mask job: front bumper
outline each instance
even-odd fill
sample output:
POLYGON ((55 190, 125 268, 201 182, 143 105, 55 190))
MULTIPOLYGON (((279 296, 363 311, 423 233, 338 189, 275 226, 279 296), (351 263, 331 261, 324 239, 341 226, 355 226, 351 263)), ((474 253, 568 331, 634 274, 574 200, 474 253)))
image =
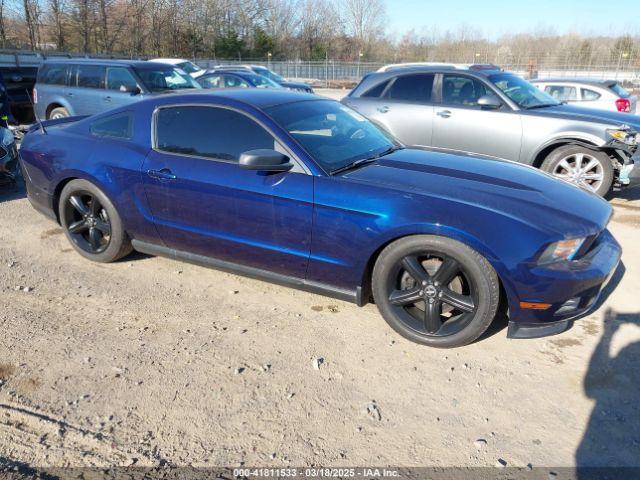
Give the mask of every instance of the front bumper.
POLYGON ((522 266, 519 277, 526 279, 517 286, 518 298, 515 302, 510 300, 508 338, 532 338, 560 333, 569 329, 576 318, 586 315, 598 305, 598 300, 604 288, 615 272, 621 257, 621 247, 608 230, 603 230, 586 254, 579 259, 569 262, 563 262, 545 267, 535 266, 529 268, 522 266), (550 304, 548 308, 541 310, 520 308, 520 301, 550 304))

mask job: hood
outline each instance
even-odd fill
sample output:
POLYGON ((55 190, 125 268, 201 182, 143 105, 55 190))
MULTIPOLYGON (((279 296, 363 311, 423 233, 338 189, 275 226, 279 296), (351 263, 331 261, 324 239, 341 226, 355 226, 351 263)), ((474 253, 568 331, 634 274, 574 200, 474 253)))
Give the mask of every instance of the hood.
POLYGON ((285 81, 280 83, 282 86, 290 89, 294 89, 310 90, 311 87, 307 84, 302 82, 300 82, 285 81))
POLYGON ((535 227, 540 230, 561 238, 566 238, 591 235, 604 229, 610 218, 612 210, 608 203, 596 195, 582 190, 575 186, 554 178, 535 168, 504 160, 468 155, 455 155, 429 149, 405 149, 383 157, 376 162, 344 174, 344 178, 356 181, 467 205, 499 213, 535 227))
POLYGON ((560 118, 608 124, 614 126, 625 124, 633 127, 636 131, 640 132, 640 116, 635 115, 628 113, 624 113, 598 109, 585 108, 568 104, 561 104, 561 105, 531 110, 525 110, 521 113, 527 114, 528 113, 535 115, 551 115, 560 118))

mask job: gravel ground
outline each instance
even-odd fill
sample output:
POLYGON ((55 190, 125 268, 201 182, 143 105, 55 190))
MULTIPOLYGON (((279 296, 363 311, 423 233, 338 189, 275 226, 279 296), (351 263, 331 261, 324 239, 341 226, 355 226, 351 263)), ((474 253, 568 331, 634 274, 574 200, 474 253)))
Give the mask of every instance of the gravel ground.
POLYGON ((500 461, 512 466, 640 465, 640 417, 636 411, 640 390, 640 242, 640 190, 629 190, 614 200, 616 214, 610 228, 624 247, 623 264, 612 281, 616 287, 596 313, 580 320, 572 330, 559 336, 532 340, 507 340, 503 324, 471 346, 446 352, 406 342, 387 327, 372 304, 362 309, 347 303, 162 258, 135 255, 110 265, 89 263, 71 250, 60 228, 32 209, 21 190, 0 192, 0 460, 38 467, 129 465, 230 466, 249 465, 294 466, 310 465, 495 466, 500 461))

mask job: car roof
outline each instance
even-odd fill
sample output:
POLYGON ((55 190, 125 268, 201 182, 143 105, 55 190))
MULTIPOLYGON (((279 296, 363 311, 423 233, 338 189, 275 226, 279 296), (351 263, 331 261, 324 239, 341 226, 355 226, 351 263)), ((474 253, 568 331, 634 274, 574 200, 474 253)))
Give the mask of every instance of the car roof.
POLYGON ((617 81, 613 80, 586 78, 574 77, 576 78, 566 77, 556 77, 552 78, 543 78, 533 79, 529 82, 536 83, 577 83, 591 85, 596 86, 609 87, 614 85, 618 83, 617 81))
POLYGON ((217 98, 222 98, 238 102, 261 109, 272 107, 278 105, 303 101, 321 100, 326 101, 335 101, 328 98, 310 94, 283 89, 234 88, 210 90, 212 89, 191 90, 187 93, 168 92, 168 94, 155 96, 141 102, 178 103, 200 102, 205 103, 216 103, 217 98))
MULTIPOLYGON (((150 62, 142 60, 112 59, 98 59, 76 58, 58 58, 45 60, 44 64, 80 64, 103 65, 111 65, 128 66, 140 68, 152 68, 162 64, 158 62, 150 62)), ((163 64, 172 67, 174 65, 167 64, 163 64)))
POLYGON ((471 73, 482 74, 488 75, 503 71, 499 66, 491 64, 459 64, 451 63, 429 62, 411 63, 386 65, 375 72, 374 73, 422 72, 431 72, 448 71, 452 70, 457 71, 467 71, 471 73))

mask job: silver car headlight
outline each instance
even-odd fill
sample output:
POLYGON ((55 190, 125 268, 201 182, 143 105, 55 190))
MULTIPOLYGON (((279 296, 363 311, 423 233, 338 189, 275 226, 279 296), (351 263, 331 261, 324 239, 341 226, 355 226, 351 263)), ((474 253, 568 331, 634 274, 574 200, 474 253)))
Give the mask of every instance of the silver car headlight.
POLYGON ((548 264, 563 261, 569 261, 573 259, 580 249, 587 238, 577 238, 573 239, 563 240, 550 244, 542 253, 538 259, 538 264, 548 264))
POLYGON ((640 141, 640 134, 633 131, 628 128, 619 128, 617 129, 608 129, 607 132, 609 136, 620 142, 630 146, 636 146, 640 141))

